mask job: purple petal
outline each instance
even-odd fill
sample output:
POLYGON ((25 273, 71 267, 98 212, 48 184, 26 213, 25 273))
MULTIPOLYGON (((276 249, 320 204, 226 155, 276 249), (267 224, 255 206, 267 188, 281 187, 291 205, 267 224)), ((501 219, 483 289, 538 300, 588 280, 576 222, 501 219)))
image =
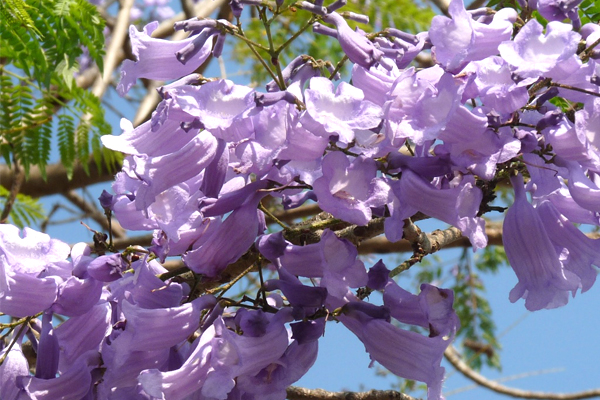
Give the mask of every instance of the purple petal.
POLYGON ((515 201, 506 214, 503 226, 503 241, 507 257, 519 280, 518 284, 511 290, 509 298, 512 303, 521 298, 526 298, 525 307, 531 311, 547 308, 553 308, 565 305, 568 301, 568 291, 575 292, 579 286, 580 280, 576 275, 569 271, 564 270, 554 246, 550 240, 541 219, 527 199, 523 185, 522 176, 511 178, 515 192, 515 201))
POLYGON ((195 40, 195 36, 176 42, 168 40, 156 39, 150 36, 154 30, 158 27, 159 23, 155 21, 145 26, 143 32, 139 32, 132 24, 129 29, 132 51, 138 61, 125 60, 122 65, 121 78, 117 88, 120 95, 126 94, 138 78, 144 78, 156 80, 167 80, 176 79, 193 72, 209 57, 212 45, 211 41, 206 41, 203 45, 195 58, 184 65, 177 60, 175 53, 183 49, 195 40))

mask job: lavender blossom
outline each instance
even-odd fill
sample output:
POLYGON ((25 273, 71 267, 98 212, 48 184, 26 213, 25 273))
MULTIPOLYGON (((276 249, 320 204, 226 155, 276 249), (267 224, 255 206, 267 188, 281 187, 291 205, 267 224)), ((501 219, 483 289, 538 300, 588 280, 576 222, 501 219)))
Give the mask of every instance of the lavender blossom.
POLYGON ((458 72, 470 61, 480 60, 496 54, 499 44, 510 39, 517 14, 515 10, 510 8, 504 8, 495 14, 492 22, 488 25, 476 21, 466 12, 463 0, 451 0, 448 10, 453 19, 442 16, 435 16, 432 21, 429 36, 433 45, 433 52, 436 60, 449 72, 458 72))
POLYGON ((503 42, 498 48, 500 54, 513 68, 513 72, 524 78, 536 79, 541 75, 556 79, 564 78, 578 69, 581 63, 575 53, 581 36, 577 33, 572 31, 571 25, 555 22, 548 23, 545 35, 543 31, 543 27, 533 18, 521 29, 512 42, 503 42))
POLYGON ((460 103, 461 92, 462 88, 456 84, 455 79, 451 74, 445 72, 439 67, 435 67, 417 72, 412 68, 406 70, 397 78, 389 95, 389 100, 384 106, 384 115, 388 138, 393 146, 400 146, 404 139, 410 139, 418 145, 436 138, 460 103))
POLYGON ((342 81, 335 90, 332 82, 326 78, 316 77, 310 80, 310 88, 305 90, 305 101, 307 110, 301 120, 302 125, 313 133, 323 137, 338 136, 339 141, 346 144, 351 142, 354 138, 354 129, 369 129, 378 126, 381 120, 382 113, 380 108, 374 104, 365 100, 362 91, 342 81))
POLYGON ((526 309, 532 311, 548 308, 555 308, 565 305, 568 301, 569 292, 575 293, 580 284, 580 278, 572 272, 565 269, 546 231, 541 217, 527 200, 523 184, 523 178, 519 175, 511 179, 515 192, 515 201, 506 214, 503 227, 503 241, 507 257, 519 280, 516 286, 511 290, 509 298, 512 303, 524 297, 526 309))
POLYGON ((150 369, 142 372, 138 379, 144 389, 149 395, 160 398, 164 397, 175 400, 183 399, 190 394, 195 393, 211 398, 226 398, 228 393, 232 391, 235 385, 234 378, 260 370, 275 362, 284 354, 288 346, 287 332, 283 323, 288 321, 286 313, 281 312, 261 323, 261 333, 255 336, 241 335, 227 329, 223 318, 218 318, 199 338, 194 350, 180 368, 172 371, 162 372, 157 369, 150 369))
POLYGON ((441 388, 445 370, 440 365, 444 350, 450 344, 450 339, 441 336, 427 337, 411 331, 401 329, 393 325, 384 317, 390 313, 385 307, 379 307, 366 303, 350 302, 343 307, 343 315, 339 317, 342 323, 356 335, 364 345, 372 360, 376 361, 398 376, 427 383, 429 400, 441 400, 441 388))
POLYGON ((483 219, 477 216, 482 197, 481 190, 475 186, 473 176, 464 176, 458 184, 454 184, 448 188, 437 188, 408 169, 403 171, 400 181, 391 185, 394 192, 400 204, 398 208, 390 218, 386 219, 385 226, 386 235, 390 241, 399 240, 402 236, 402 221, 419 211, 457 227, 469 238, 473 246, 474 250, 484 248, 487 244, 487 238, 484 227, 485 223, 483 219))
POLYGON ((337 32, 337 38, 343 50, 352 62, 360 65, 367 69, 376 64, 379 63, 387 69, 391 69, 393 64, 390 60, 386 60, 383 53, 372 44, 365 36, 358 32, 351 29, 343 17, 335 12, 333 12, 324 16, 323 21, 335 25, 337 32))
POLYGON ((145 26, 143 32, 139 32, 132 24, 129 29, 132 51, 137 61, 124 60, 121 72, 121 80, 116 88, 121 96, 126 94, 138 78, 145 78, 159 80, 167 80, 176 79, 193 72, 210 56, 211 42, 207 40, 201 44, 197 43, 196 57, 185 64, 179 62, 175 54, 195 42, 196 37, 192 36, 184 40, 177 42, 167 40, 155 39, 151 37, 152 32, 157 29, 159 24, 155 21, 145 26))
POLYGON ((348 157, 339 152, 333 152, 326 155, 322 164, 323 176, 314 182, 313 189, 318 198, 320 207, 325 211, 329 212, 336 217, 349 222, 360 225, 366 225, 370 220, 372 215, 371 208, 381 206, 389 202, 389 187, 382 179, 376 178, 377 166, 373 160, 359 156, 351 162, 348 157))
MULTIPOLYGON (((18 400, 24 392, 18 383, 17 378, 29 375, 29 368, 27 360, 24 355, 21 347, 22 337, 19 337, 11 348, 5 346, 0 352, 0 358, 4 358, 4 362, 0 366, 0 398, 10 400, 18 400)), ((11 340, 15 340, 13 337, 11 340)))

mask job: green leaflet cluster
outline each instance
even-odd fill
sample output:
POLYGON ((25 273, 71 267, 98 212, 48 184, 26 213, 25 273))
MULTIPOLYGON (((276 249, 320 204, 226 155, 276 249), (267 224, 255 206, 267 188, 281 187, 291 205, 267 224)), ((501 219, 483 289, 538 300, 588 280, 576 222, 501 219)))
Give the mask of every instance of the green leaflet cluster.
POLYGON ((7 164, 12 164, 16 159, 28 175, 31 166, 38 166, 44 176, 53 145, 57 145, 63 164, 71 174, 76 161, 81 161, 84 166, 92 154, 99 166, 106 154, 102 154, 99 137, 110 132, 110 127, 105 121, 100 99, 75 84, 74 73, 80 70, 78 59, 85 54, 101 69, 104 50, 104 21, 95 6, 84 0, 56 0, 40 1, 8 0, 0 4, 0 120, 0 151, 7 164), (57 140, 52 140, 52 132, 58 132, 57 140))

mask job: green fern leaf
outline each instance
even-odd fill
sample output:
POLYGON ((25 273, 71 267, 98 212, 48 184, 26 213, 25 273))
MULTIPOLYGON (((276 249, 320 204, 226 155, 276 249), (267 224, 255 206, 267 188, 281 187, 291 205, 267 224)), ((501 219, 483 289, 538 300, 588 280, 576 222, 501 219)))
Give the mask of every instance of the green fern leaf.
POLYGON ((26 4, 24 0, 4 0, 0 4, 0 14, 3 18, 3 19, 9 23, 21 25, 33 31, 38 37, 43 37, 42 33, 36 28, 33 20, 27 11, 27 9, 32 7, 26 4))

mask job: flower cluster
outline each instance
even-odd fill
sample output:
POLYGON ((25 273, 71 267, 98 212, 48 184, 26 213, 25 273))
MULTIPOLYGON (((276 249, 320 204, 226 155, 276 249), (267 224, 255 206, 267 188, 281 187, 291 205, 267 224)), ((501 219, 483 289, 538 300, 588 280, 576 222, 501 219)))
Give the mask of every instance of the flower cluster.
MULTIPOLYGON (((10 400, 52 392, 52 398, 93 399, 285 399, 285 388, 300 378, 314 363, 327 320, 337 319, 360 339, 371 358, 395 374, 428 384, 428 399, 440 399, 444 373, 440 358, 459 328, 451 291, 424 283, 418 296, 399 287, 381 260, 368 269, 358 257, 356 245, 333 228, 304 229, 267 233, 263 201, 277 199, 289 210, 312 200, 344 227, 368 227, 385 219, 381 230, 392 243, 403 238, 406 222, 418 212, 458 228, 477 250, 488 246, 483 214, 489 211, 495 185, 502 180, 511 182, 516 197, 506 214, 503 237, 507 256, 520 282, 510 292, 511 302, 523 298, 528 310, 559 307, 578 291, 592 287, 600 260, 600 242, 589 238, 572 223, 600 225, 600 73, 592 46, 600 37, 600 27, 588 24, 577 31, 576 2, 538 1, 539 12, 551 21, 544 27, 534 19, 522 21, 514 8, 466 10, 461 0, 451 0, 448 17, 436 16, 428 32, 412 35, 390 28, 372 36, 351 28, 338 9, 342 3, 302 2, 302 7, 314 13, 314 33, 336 37, 352 65, 351 83, 333 83, 337 75, 309 56, 298 56, 261 90, 222 79, 205 79, 192 72, 212 54, 219 57, 227 33, 240 34, 228 21, 189 20, 175 27, 192 33, 189 38, 177 43, 149 37, 157 23, 129 30, 135 60, 124 63, 118 90, 124 95, 139 77, 175 81, 159 89, 161 100, 151 119, 137 127, 123 119, 121 135, 102 137, 105 147, 127 154, 113 185, 114 196, 104 192, 100 202, 126 229, 154 231, 153 247, 94 257, 85 245, 68 246, 35 231, 0 225, 0 312, 29 320, 31 328, 14 332, 15 346, 1 351, 0 398, 10 400), (232 266, 247 268, 269 268, 273 278, 262 282, 256 300, 233 301, 210 289, 233 279, 232 266), (167 273, 160 263, 168 257, 179 257, 196 278, 193 285, 167 273), (26 336, 38 353, 33 377, 20 345, 26 336), (430 54, 436 65, 426 68, 408 67, 419 54, 430 54), (367 302, 364 292, 383 291, 383 306, 367 302), (398 327, 398 322, 421 327, 427 335, 398 327), (70 317, 65 323, 53 327, 54 313, 70 317)), ((261 2, 234 0, 231 7, 239 14, 244 5, 267 7, 261 2)))

